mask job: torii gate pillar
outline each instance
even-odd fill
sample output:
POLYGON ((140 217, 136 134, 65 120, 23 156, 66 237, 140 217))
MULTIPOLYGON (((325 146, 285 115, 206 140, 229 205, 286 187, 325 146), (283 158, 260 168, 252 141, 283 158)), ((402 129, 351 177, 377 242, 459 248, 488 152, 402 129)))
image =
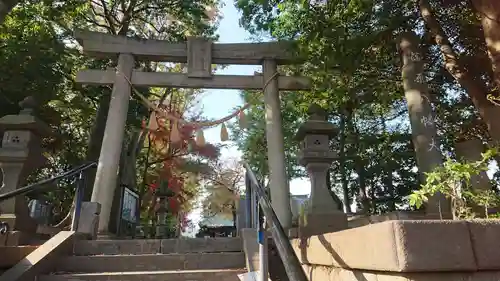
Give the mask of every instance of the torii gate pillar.
POLYGON ((94 183, 91 201, 100 203, 101 207, 101 211, 99 221, 98 233, 104 234, 109 232, 109 223, 114 194, 117 183, 120 157, 121 155, 128 110, 129 102, 131 94, 131 86, 127 79, 131 79, 132 72, 134 65, 134 57, 130 54, 120 54, 119 56, 115 80, 113 87, 111 98, 99 160, 94 183))
POLYGON ((288 180, 286 173, 282 119, 278 84, 277 65, 274 60, 264 60, 263 65, 263 77, 265 82, 264 87, 265 116, 266 124, 266 135, 268 151, 268 163, 270 176, 270 181, 269 185, 270 189, 272 205, 277 215, 280 222, 284 229, 290 229, 292 226, 292 217, 290 201, 290 194, 288 180))

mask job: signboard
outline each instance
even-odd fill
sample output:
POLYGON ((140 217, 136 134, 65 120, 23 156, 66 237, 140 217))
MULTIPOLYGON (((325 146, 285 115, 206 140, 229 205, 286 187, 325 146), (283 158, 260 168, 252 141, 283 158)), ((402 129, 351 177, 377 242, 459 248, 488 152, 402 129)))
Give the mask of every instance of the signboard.
POLYGON ((137 221, 137 211, 138 195, 127 187, 125 187, 124 192, 123 202, 121 216, 122 219, 128 222, 136 223, 137 221))

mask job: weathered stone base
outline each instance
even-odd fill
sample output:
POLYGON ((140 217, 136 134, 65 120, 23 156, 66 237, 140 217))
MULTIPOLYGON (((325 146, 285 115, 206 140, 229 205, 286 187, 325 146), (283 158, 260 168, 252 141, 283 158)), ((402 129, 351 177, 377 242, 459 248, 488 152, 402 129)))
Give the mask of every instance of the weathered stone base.
POLYGON ((394 220, 311 237, 304 239, 296 239, 292 240, 295 252, 307 270, 311 281, 338 280, 382 281, 389 280, 401 281, 406 280, 454 280, 500 280, 500 242, 497 237, 500 230, 500 220, 476 220, 464 221, 442 220, 394 220))
POLYGON ((336 281, 340 280, 345 281, 466 281, 489 281, 500 280, 500 271, 461 272, 440 272, 430 273, 432 272, 414 273, 386 272, 380 271, 372 271, 356 270, 313 265, 304 265, 303 267, 309 280, 312 281, 336 281))
POLYGON ((341 212, 331 212, 333 213, 317 214, 306 214, 305 222, 301 222, 298 229, 298 237, 308 237, 321 234, 334 232, 347 229, 348 227, 347 217, 345 213, 341 212))
MULTIPOLYGON (((81 210, 80 217, 78 224, 77 233, 84 235, 88 238, 94 240, 98 238, 98 233, 97 233, 99 222, 99 218, 101 210, 101 205, 96 202, 83 202, 81 210)), ((102 234, 100 238, 102 240, 102 234)))

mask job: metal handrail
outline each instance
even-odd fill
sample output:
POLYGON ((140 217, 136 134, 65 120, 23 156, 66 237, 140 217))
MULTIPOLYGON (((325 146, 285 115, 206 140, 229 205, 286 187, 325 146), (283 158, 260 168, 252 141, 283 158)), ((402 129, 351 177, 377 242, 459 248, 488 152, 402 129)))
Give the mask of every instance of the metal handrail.
POLYGON ((257 195, 259 204, 270 227, 269 231, 270 231, 279 254, 283 263, 287 275, 290 281, 308 281, 307 277, 303 269, 299 259, 295 253, 287 235, 286 234, 272 206, 269 198, 264 189, 251 169, 248 163, 244 163, 246 170, 246 182, 252 184, 249 186, 257 195))
MULTIPOLYGON (((96 162, 90 162, 76 167, 68 171, 54 177, 40 181, 36 183, 32 184, 26 186, 0 195, 0 203, 6 200, 8 200, 17 196, 24 195, 34 191, 39 190, 42 186, 56 182, 62 179, 70 178, 78 175, 76 187, 76 194, 75 207, 71 226, 71 230, 76 231, 78 226, 79 219, 81 211, 82 202, 84 193, 83 192, 85 187, 83 173, 90 168, 98 166, 96 162)), ((7 232, 9 228, 8 222, 0 222, 0 234, 3 234, 7 232)))

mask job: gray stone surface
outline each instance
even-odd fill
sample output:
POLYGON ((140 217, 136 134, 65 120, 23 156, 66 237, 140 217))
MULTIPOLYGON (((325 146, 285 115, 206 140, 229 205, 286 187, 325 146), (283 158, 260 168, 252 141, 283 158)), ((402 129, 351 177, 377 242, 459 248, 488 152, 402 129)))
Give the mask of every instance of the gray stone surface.
POLYGON ((95 240, 97 237, 97 231, 99 223, 99 217, 101 210, 101 205, 96 202, 82 202, 82 206, 79 220, 78 224, 77 233, 83 234, 95 240))
POLYGON ((165 254, 174 253, 216 252, 242 252, 242 242, 240 238, 192 238, 190 239, 154 239, 116 240, 108 240, 76 241, 74 249, 75 255, 115 255, 120 254, 124 255, 141 254, 157 254, 161 253, 165 254))
POLYGON ((57 271, 68 272, 116 272, 139 271, 176 270, 211 269, 220 269, 245 268, 245 258, 243 253, 238 252, 232 253, 206 253, 172 254, 155 254, 133 255, 107 255, 85 256, 73 256, 62 259, 58 265, 57 271))
POLYGON ((87 274, 73 274, 47 275, 41 276, 37 281, 74 281, 78 280, 93 281, 146 281, 144 280, 153 281, 197 281, 239 281, 237 275, 247 272, 246 270, 240 269, 234 269, 232 270, 207 270, 185 271, 167 271, 145 272, 130 272, 87 274))

